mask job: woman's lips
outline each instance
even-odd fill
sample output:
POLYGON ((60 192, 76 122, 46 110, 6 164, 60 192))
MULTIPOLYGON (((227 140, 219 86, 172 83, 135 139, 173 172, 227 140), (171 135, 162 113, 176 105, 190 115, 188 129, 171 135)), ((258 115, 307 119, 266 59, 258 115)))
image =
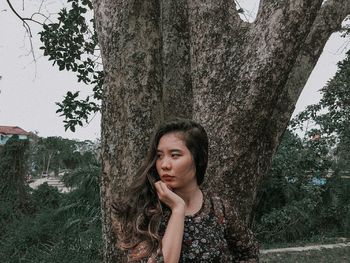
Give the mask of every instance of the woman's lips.
POLYGON ((166 174, 167 175, 162 175, 162 179, 165 181, 171 181, 175 178, 174 177, 166 174))

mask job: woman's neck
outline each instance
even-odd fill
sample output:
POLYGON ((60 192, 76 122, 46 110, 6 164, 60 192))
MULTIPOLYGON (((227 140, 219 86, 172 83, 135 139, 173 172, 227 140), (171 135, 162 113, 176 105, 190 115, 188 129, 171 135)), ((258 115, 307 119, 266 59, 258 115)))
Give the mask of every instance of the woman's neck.
POLYGON ((176 189, 174 192, 178 195, 185 201, 186 207, 186 214, 193 214, 199 210, 201 208, 203 200, 203 195, 198 185, 184 189, 176 189))

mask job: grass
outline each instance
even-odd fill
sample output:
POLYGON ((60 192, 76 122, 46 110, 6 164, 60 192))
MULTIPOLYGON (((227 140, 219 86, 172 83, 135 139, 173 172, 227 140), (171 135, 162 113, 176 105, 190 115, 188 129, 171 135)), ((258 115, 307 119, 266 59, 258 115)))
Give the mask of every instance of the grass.
POLYGON ((265 263, 281 263, 279 262, 288 263, 327 263, 331 262, 342 263, 350 263, 350 247, 344 247, 340 248, 326 249, 295 252, 274 253, 264 254, 260 255, 260 262, 265 263))

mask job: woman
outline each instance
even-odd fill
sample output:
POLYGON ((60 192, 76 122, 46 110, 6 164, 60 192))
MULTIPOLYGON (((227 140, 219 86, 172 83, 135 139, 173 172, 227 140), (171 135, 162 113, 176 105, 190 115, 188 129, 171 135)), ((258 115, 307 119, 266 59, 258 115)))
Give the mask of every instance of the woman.
POLYGON ((127 251, 127 262, 252 262, 258 262, 258 245, 252 234, 239 219, 236 212, 223 200, 217 196, 202 190, 200 186, 203 182, 208 160, 208 140, 206 132, 201 125, 189 120, 176 119, 161 125, 155 133, 144 165, 138 171, 136 179, 125 200, 114 204, 116 219, 115 227, 118 237, 118 247, 127 251))

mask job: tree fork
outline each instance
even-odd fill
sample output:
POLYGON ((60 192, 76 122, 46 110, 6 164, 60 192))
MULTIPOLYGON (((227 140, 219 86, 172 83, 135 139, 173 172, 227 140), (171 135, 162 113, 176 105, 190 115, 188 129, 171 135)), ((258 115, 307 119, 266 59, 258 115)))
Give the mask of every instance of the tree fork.
MULTIPOLYGON (((311 4, 290 6, 288 1, 283 1, 273 5, 269 2, 261 2, 259 14, 256 22, 243 30, 237 21, 236 32, 232 30, 228 39, 234 35, 234 47, 218 49, 225 55, 217 56, 213 63, 209 63, 204 60, 196 63, 206 69, 198 80, 198 85, 193 88, 195 94, 200 89, 199 96, 194 98, 194 108, 198 103, 194 118, 199 120, 206 125, 211 141, 211 162, 208 179, 211 188, 217 189, 230 200, 234 203, 244 218, 248 220, 254 202, 256 190, 263 176, 269 167, 274 152, 279 141, 280 136, 287 124, 283 128, 279 127, 278 134, 270 124, 279 120, 271 120, 271 113, 275 107, 277 96, 281 92, 296 58, 301 43, 306 37, 321 3, 316 1, 311 4), (229 49, 234 50, 234 54, 228 53, 229 49), (244 46, 244 50, 240 53, 240 46, 244 46)), ((215 54, 209 47, 205 47, 196 53, 204 52, 203 57, 215 54)))

